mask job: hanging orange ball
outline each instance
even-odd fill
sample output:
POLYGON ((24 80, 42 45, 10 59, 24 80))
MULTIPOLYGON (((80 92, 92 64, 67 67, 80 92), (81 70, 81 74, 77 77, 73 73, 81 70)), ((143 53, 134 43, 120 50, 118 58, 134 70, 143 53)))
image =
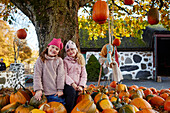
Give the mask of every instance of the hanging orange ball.
POLYGON ((94 4, 93 9, 92 17, 94 21, 100 24, 104 24, 109 16, 109 9, 107 3, 104 1, 98 0, 100 1, 98 1, 94 4))
POLYGON ((124 4, 127 5, 132 5, 134 2, 134 0, 124 0, 124 4))
POLYGON ((157 8, 152 8, 148 11, 147 15, 148 19, 148 23, 152 25, 160 23, 159 22, 159 12, 157 8))
POLYGON ((116 37, 113 41, 113 46, 120 46, 121 42, 121 40, 117 38, 116 37))
POLYGON ((25 39, 27 35, 26 31, 24 30, 26 29, 19 29, 17 32, 17 37, 20 39, 25 39))

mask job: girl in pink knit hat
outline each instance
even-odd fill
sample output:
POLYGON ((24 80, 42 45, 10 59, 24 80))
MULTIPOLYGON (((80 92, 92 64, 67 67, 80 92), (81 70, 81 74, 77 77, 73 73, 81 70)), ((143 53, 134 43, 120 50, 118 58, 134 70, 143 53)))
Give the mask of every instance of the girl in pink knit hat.
POLYGON ((36 62, 34 71, 33 86, 35 92, 36 90, 35 97, 37 100, 41 100, 41 97, 43 93, 44 93, 47 98, 48 102, 54 101, 63 103, 64 104, 65 104, 64 99, 62 96, 63 94, 64 85, 65 77, 64 66, 62 58, 58 57, 58 54, 63 47, 63 42, 62 44, 61 39, 56 39, 54 38, 48 45, 46 49, 41 53, 36 62))
POLYGON ((67 54, 67 55, 64 59, 64 66, 66 74, 66 83, 64 89, 64 93, 66 105, 65 106, 67 110, 67 113, 70 113, 75 105, 76 103, 76 99, 78 95, 78 92, 81 92, 85 86, 87 81, 87 74, 85 66, 85 61, 84 57, 78 50, 75 43, 73 41, 69 40, 66 44, 65 46, 65 50, 67 54))

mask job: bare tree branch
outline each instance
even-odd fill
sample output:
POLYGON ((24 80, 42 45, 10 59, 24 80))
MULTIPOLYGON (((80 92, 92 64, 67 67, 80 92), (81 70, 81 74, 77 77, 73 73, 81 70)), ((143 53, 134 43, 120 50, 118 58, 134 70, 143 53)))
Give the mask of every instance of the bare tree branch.
POLYGON ((119 9, 124 11, 129 15, 131 14, 126 10, 120 6, 115 3, 114 0, 112 0, 113 5, 114 5, 119 8, 119 9))

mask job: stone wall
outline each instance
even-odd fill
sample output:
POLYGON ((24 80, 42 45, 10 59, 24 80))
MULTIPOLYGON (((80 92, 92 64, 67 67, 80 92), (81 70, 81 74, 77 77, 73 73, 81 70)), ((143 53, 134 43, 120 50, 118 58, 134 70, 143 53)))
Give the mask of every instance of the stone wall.
POLYGON ((25 78, 24 71, 25 73, 24 69, 24 65, 20 63, 13 63, 12 65, 11 63, 9 70, 0 72, 0 90, 2 87, 6 88, 8 87, 9 88, 13 87, 20 82, 24 87, 25 85, 25 78))
MULTIPOLYGON (((153 52, 149 51, 144 51, 146 52, 140 51, 133 51, 125 52, 121 51, 123 52, 118 52, 119 56, 119 60, 121 72, 123 76, 124 79, 131 79, 135 80, 142 79, 153 79, 153 52)), ((99 56, 100 58, 99 53, 101 52, 87 52, 86 55, 86 64, 88 60, 92 53, 93 54, 94 54, 98 60, 99 56)))

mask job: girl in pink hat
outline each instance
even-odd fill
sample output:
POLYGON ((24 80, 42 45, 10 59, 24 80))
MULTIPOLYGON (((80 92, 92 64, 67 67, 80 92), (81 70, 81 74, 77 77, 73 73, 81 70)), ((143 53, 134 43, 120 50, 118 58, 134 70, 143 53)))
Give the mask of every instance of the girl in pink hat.
POLYGON ((34 91, 36 91, 35 96, 35 97, 37 100, 41 100, 41 97, 43 93, 44 93, 47 98, 48 102, 54 101, 63 103, 65 105, 64 98, 62 98, 65 81, 65 77, 64 66, 62 58, 58 57, 58 54, 63 47, 63 42, 62 44, 61 39, 56 39, 54 38, 48 45, 46 49, 41 53, 36 62, 34 71, 33 84, 34 91))
POLYGON ((78 50, 75 43, 73 41, 69 40, 66 44, 65 46, 65 50, 67 54, 67 55, 64 59, 64 66, 66 74, 66 83, 64 89, 64 93, 66 105, 65 106, 67 110, 67 113, 70 113, 75 105, 76 104, 75 102, 78 95, 78 92, 81 92, 85 86, 87 81, 87 74, 85 66, 85 61, 84 57, 78 50))

